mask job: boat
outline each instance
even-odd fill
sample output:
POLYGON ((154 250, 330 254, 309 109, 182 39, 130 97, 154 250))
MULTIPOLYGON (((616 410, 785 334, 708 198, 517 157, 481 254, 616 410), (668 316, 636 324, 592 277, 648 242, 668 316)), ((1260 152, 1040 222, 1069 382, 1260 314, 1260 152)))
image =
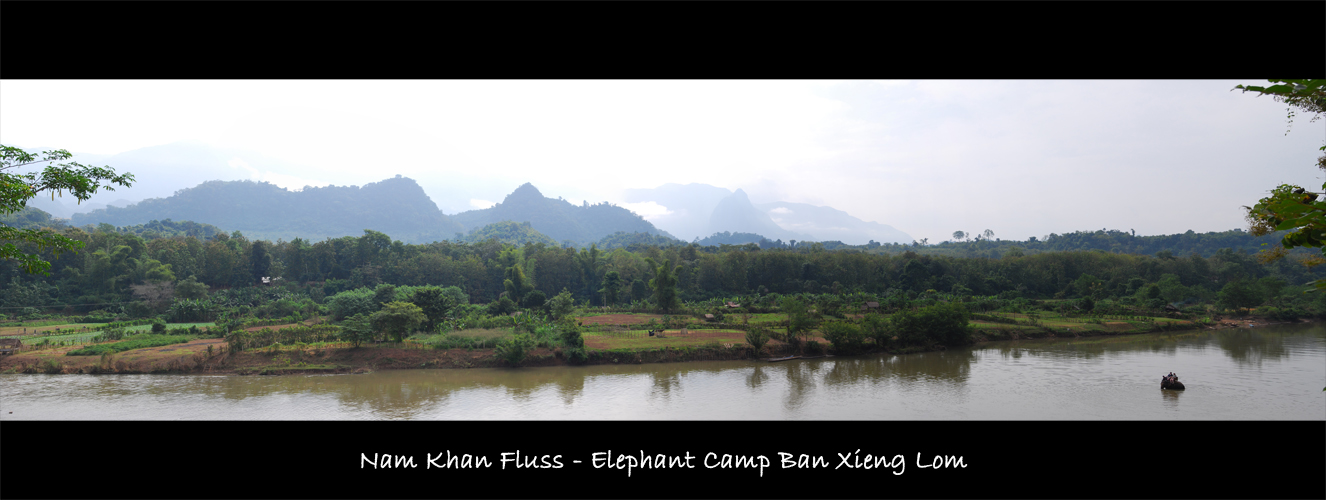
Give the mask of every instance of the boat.
POLYGON ((786 361, 800 358, 800 356, 792 355, 784 357, 776 358, 766 358, 765 361, 772 362, 786 361))

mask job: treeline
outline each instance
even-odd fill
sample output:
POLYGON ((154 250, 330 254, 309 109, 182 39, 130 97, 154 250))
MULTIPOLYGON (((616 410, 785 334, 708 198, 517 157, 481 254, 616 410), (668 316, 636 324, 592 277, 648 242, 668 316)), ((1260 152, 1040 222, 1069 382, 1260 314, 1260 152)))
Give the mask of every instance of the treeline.
MULTIPOLYGON (((1187 256, 1194 253, 1210 258, 1223 249, 1256 253, 1278 243, 1284 232, 1257 238, 1246 231, 1238 229, 1220 232, 1197 233, 1190 230, 1184 233, 1167 235, 1137 236, 1131 232, 1103 229, 1095 231, 1080 231, 1063 234, 1052 233, 1043 237, 1032 237, 1025 241, 975 238, 969 241, 947 241, 938 243, 918 242, 911 244, 880 244, 854 246, 833 242, 823 243, 828 248, 854 248, 879 253, 898 253, 913 251, 933 255, 998 258, 1007 255, 1023 255, 1047 252, 1097 251, 1121 254, 1187 256)), ((1312 255, 1309 249, 1293 249, 1293 254, 1312 255)))
MULTIPOLYGON (((1037 299, 1137 297, 1152 285, 1163 288, 1170 302, 1210 299, 1232 283, 1250 283, 1269 278, 1291 288, 1321 277, 1321 268, 1307 268, 1291 258, 1264 265, 1248 252, 1225 248, 1211 253, 1140 255, 1097 251, 1007 252, 998 258, 936 255, 907 250, 895 253, 853 250, 827 250, 823 244, 799 245, 785 249, 761 249, 757 244, 708 246, 693 245, 569 248, 534 241, 518 247, 495 240, 407 245, 377 231, 314 242, 250 240, 237 231, 205 238, 178 235, 152 238, 104 227, 95 229, 65 228, 62 233, 87 245, 79 254, 42 255, 53 263, 51 276, 25 275, 10 261, 0 265, 10 280, 4 287, 1 314, 27 307, 52 309, 69 306, 81 312, 147 302, 162 310, 181 297, 174 291, 206 286, 212 290, 277 287, 317 302, 338 292, 379 285, 456 287, 475 303, 496 301, 504 292, 519 305, 534 291, 549 299, 566 290, 581 304, 624 304, 654 300, 652 281, 665 266, 677 300, 690 302, 722 297, 761 294, 831 294, 866 293, 880 296, 934 292, 964 296, 1013 296, 1037 299)), ((179 306, 178 316, 210 317, 205 305, 179 306)), ((187 299, 204 297, 193 291, 187 299)))

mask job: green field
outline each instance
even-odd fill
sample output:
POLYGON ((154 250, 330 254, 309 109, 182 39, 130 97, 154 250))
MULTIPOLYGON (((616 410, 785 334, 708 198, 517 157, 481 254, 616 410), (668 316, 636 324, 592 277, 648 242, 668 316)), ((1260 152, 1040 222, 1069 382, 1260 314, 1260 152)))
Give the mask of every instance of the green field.
POLYGON ((665 347, 700 346, 712 343, 726 344, 724 343, 745 344, 745 332, 731 329, 706 329, 704 330, 689 330, 687 335, 682 335, 676 330, 668 330, 663 338, 648 336, 648 330, 632 330, 608 332, 586 332, 582 335, 587 344, 599 349, 655 349, 665 347))

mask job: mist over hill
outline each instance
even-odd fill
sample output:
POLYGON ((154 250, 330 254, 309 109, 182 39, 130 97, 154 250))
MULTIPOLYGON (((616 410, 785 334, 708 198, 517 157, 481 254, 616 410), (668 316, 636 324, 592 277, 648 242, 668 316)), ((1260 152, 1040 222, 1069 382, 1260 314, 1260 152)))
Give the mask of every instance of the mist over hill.
POLYGON ((721 200, 710 215, 709 222, 709 233, 730 232, 754 233, 771 240, 810 240, 815 238, 807 234, 787 230, 781 227, 766 213, 755 207, 750 201, 746 193, 741 189, 737 189, 734 193, 721 200))
POLYGON ((660 228, 688 241, 711 237, 718 233, 754 233, 771 240, 838 241, 855 245, 867 244, 871 240, 882 243, 909 243, 913 240, 911 236, 888 225, 856 218, 843 211, 828 207, 801 203, 781 202, 753 204, 742 189, 734 191, 705 184, 694 183, 683 185, 670 183, 651 189, 628 189, 623 192, 628 203, 652 202, 667 208, 667 213, 650 217, 650 221, 660 228))
POLYGON ((70 224, 77 226, 101 223, 124 226, 146 223, 152 220, 188 220, 240 231, 252 238, 289 240, 298 237, 315 240, 345 236, 359 236, 367 229, 378 231, 404 242, 423 243, 453 238, 463 227, 443 214, 413 179, 398 177, 362 186, 332 186, 291 191, 266 182, 240 181, 209 181, 166 198, 151 198, 123 208, 111 207, 73 216, 70 224))
POLYGON ((914 240, 911 236, 890 226, 876 222, 868 222, 854 217, 843 211, 824 206, 818 206, 802 203, 774 202, 753 205, 759 210, 768 214, 779 226, 790 230, 813 234, 815 241, 840 241, 850 244, 864 244, 871 240, 881 243, 909 243, 914 240))
POLYGON ((624 208, 606 203, 574 205, 564 200, 548 198, 529 182, 517 188, 501 202, 489 208, 458 213, 452 216, 455 221, 471 230, 502 221, 529 222, 533 229, 559 242, 570 241, 580 245, 586 245, 618 232, 633 233, 644 233, 672 237, 638 215, 624 208))

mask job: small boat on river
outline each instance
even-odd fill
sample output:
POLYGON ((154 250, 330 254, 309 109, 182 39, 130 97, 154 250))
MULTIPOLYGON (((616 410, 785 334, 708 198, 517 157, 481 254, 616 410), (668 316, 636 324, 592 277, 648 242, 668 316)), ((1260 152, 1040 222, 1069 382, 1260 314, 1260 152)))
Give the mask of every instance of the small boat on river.
POLYGON ((772 362, 786 361, 790 360, 799 359, 802 357, 795 355, 783 357, 777 358, 766 358, 765 361, 772 362))

